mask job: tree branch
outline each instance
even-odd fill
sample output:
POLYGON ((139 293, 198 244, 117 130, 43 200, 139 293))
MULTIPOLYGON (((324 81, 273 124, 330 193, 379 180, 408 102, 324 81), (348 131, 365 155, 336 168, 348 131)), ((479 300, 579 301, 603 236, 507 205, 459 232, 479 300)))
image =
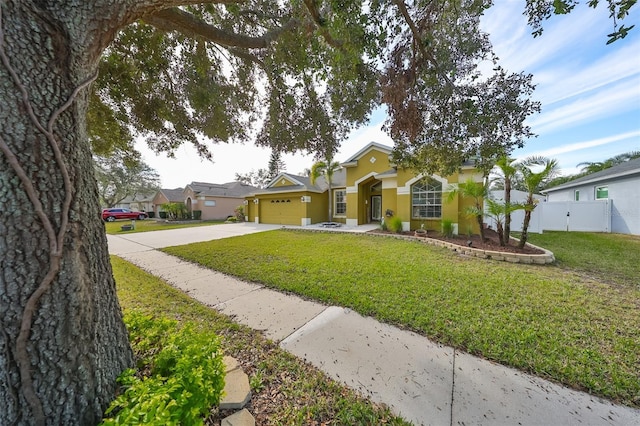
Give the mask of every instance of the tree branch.
POLYGON ((147 23, 161 30, 168 31, 177 31, 189 37, 199 37, 207 40, 227 47, 251 49, 262 49, 267 47, 283 33, 291 30, 297 27, 301 23, 296 19, 291 19, 282 26, 276 29, 267 32, 259 37, 246 36, 227 32, 213 26, 201 20, 189 13, 176 8, 172 8, 159 11, 152 15, 146 16, 142 19, 147 23))
POLYGON ((413 35, 417 47, 422 56, 433 65, 438 73, 446 82, 451 88, 455 87, 453 83, 447 75, 440 71, 440 67, 436 59, 431 52, 425 49, 422 37, 420 31, 411 17, 403 0, 393 0, 409 27, 413 35))

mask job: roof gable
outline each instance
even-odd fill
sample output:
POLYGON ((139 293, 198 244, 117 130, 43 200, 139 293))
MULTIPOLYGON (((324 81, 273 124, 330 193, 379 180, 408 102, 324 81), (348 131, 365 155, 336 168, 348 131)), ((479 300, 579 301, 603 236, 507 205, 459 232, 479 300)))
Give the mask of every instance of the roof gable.
POLYGON ((379 151, 386 155, 390 155, 392 152, 392 148, 382 144, 375 142, 371 142, 359 151, 341 164, 345 166, 347 165, 351 165, 355 163, 364 156, 373 150, 379 151))

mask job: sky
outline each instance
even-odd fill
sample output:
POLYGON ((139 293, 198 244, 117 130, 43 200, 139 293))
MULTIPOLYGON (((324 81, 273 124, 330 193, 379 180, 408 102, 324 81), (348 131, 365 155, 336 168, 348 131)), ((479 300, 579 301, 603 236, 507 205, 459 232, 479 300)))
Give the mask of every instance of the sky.
MULTIPOLYGON (((603 4, 596 11, 581 4, 569 15, 553 17, 544 23, 544 33, 534 39, 524 17, 524 0, 495 0, 495 4, 481 20, 481 28, 488 33, 501 65, 510 72, 524 72, 533 74, 533 82, 537 86, 532 98, 542 103, 542 112, 528 118, 527 123, 538 136, 528 140, 523 148, 515 150, 512 155, 516 159, 539 155, 557 159, 564 175, 578 173, 578 163, 602 161, 619 154, 631 151, 640 151, 640 7, 636 6, 624 22, 626 26, 637 25, 626 38, 606 46, 607 34, 613 32, 613 25, 603 4)), ((166 154, 157 155, 147 148, 142 140, 136 144, 146 163, 160 174, 162 188, 181 188, 193 181, 220 183, 234 181, 236 172, 243 173, 267 167, 271 150, 257 147, 251 144, 212 144, 213 162, 201 160, 195 150, 187 146, 180 147, 176 152, 175 159, 166 158, 166 154)), ((373 112, 368 125, 353 131, 343 144, 335 159, 343 162, 370 142, 377 142, 392 147, 394 142, 380 129, 386 117, 384 107, 373 112)), ((286 154, 282 156, 288 173, 302 174, 305 168, 310 168, 314 161, 312 156, 286 154)))

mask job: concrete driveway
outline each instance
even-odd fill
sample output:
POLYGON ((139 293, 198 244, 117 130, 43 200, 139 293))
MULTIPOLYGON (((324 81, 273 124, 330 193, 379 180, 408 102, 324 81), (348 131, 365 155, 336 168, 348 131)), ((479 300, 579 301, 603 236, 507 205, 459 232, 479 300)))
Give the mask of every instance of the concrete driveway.
POLYGON ((167 247, 226 238, 283 228, 282 225, 258 224, 245 222, 183 228, 167 230, 148 232, 131 233, 119 235, 107 235, 109 250, 110 254, 120 255, 167 247))

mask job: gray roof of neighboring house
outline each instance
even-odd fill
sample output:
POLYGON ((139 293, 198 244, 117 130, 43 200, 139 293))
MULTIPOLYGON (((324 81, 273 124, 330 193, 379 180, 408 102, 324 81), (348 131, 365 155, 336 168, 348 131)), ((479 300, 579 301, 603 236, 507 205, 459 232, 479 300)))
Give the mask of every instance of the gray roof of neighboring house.
POLYGON ((157 191, 162 193, 169 201, 170 202, 184 202, 183 188, 169 189, 164 189, 164 188, 157 191))
POLYGON ((220 184, 203 182, 193 182, 186 186, 198 195, 205 196, 217 196, 241 198, 250 193, 256 190, 256 188, 250 185, 236 181, 220 184))
POLYGON ((138 202, 151 202, 154 197, 156 193, 157 192, 152 192, 154 193, 144 194, 136 194, 132 197, 133 196, 128 196, 123 199, 119 204, 128 204, 138 202))
POLYGON ((620 177, 636 174, 640 174, 640 158, 630 160, 604 170, 584 176, 549 189, 542 191, 543 193, 556 191, 589 183, 595 183, 620 177))

